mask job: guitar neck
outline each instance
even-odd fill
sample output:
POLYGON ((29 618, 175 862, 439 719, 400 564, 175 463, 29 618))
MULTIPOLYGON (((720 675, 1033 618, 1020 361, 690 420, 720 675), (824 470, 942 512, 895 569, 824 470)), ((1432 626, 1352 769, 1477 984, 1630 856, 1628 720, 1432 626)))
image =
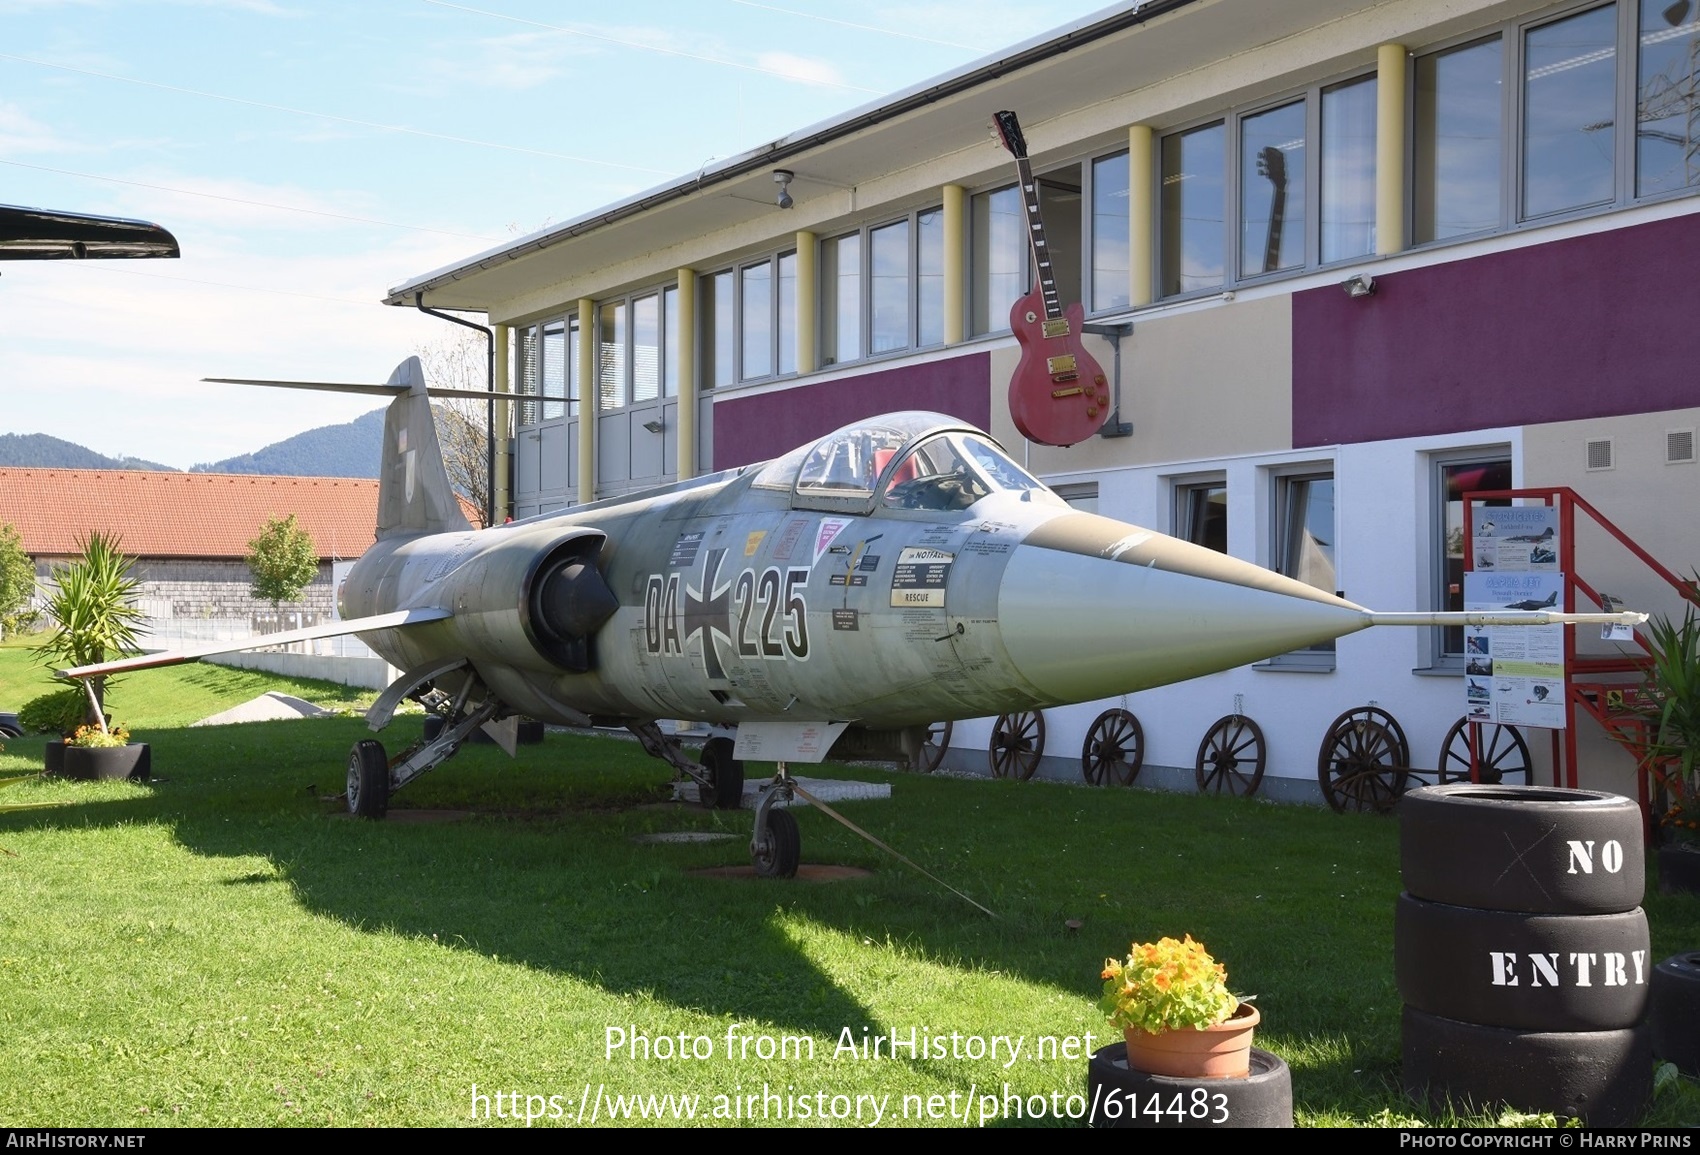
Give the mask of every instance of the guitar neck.
POLYGON ((1037 184, 1027 158, 1021 155, 1017 160, 1019 185, 1024 200, 1030 245, 1036 277, 1043 297, 1047 319, 1055 320, 1062 316, 1063 312, 1055 281, 1049 247, 1044 235, 1037 184))

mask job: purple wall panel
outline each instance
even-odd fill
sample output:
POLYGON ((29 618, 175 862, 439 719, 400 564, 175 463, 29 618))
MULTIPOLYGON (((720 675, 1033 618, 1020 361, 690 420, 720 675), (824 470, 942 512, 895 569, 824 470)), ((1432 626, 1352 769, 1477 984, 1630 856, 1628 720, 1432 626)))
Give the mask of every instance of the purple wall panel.
POLYGON ((1700 406, 1700 214, 1687 216, 1378 276, 1376 295, 1354 301, 1335 285, 1297 293, 1293 297, 1293 434, 1295 447, 1341 443, 1700 406))
POLYGON ((984 430, 990 423, 990 354, 983 352, 924 364, 900 366, 880 372, 750 396, 731 396, 715 403, 713 416, 715 471, 776 457, 853 421, 892 411, 922 409, 939 411, 965 420, 984 430))

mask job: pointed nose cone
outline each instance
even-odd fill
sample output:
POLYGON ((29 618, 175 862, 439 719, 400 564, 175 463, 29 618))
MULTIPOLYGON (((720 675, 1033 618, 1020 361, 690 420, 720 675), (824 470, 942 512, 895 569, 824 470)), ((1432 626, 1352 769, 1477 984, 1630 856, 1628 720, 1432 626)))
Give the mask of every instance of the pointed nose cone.
POLYGON ((1016 669, 1040 694, 1061 701, 1088 700, 1164 684, 1226 669, 1338 638, 1370 625, 1367 610, 1263 568, 1156 533, 1084 514, 1058 518, 1033 534, 1013 553, 1000 586, 998 616, 1001 639, 1016 669))

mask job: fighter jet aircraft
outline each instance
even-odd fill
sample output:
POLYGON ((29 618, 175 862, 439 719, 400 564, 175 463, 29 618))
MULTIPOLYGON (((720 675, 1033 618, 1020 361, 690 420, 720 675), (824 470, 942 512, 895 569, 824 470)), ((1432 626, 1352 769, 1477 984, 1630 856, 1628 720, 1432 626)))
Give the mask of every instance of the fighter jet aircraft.
POLYGON ((979 430, 940 413, 902 412, 855 422, 774 460, 475 532, 463 518, 444 470, 430 410, 428 390, 417 358, 402 363, 385 386, 315 386, 397 394, 386 415, 376 541, 352 568, 339 593, 344 622, 62 671, 71 678, 158 665, 239 649, 354 632, 404 673, 368 710, 369 726, 381 731, 406 697, 443 717, 441 732, 391 758, 375 739, 356 743, 347 762, 347 803, 357 816, 382 817, 392 793, 449 757, 481 726, 512 754, 519 715, 567 725, 626 726, 650 752, 696 782, 705 805, 738 806, 747 758, 779 765, 756 810, 751 852, 760 874, 794 875, 801 850, 795 818, 773 804, 802 794, 786 767, 834 756, 899 758, 917 753, 930 723, 1096 700, 1236 666, 1382 624, 1447 625, 1606 620, 1606 614, 1378 614, 1253 564, 1119 521, 1073 510, 979 430), (723 728, 694 763, 656 721, 685 718, 723 728))

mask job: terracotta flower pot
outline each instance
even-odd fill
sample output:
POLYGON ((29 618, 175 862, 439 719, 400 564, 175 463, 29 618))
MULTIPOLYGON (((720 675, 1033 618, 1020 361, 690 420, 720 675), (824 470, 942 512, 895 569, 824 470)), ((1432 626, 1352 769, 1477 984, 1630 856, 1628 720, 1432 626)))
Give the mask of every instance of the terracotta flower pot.
POLYGON ((1182 1028, 1153 1034, 1137 1028, 1124 1028, 1127 1061, 1130 1068, 1150 1074, 1189 1078, 1221 1078, 1244 1077, 1248 1074, 1253 1030, 1261 1018, 1255 1006, 1242 1002, 1232 1017, 1223 1023, 1202 1029, 1182 1028))

